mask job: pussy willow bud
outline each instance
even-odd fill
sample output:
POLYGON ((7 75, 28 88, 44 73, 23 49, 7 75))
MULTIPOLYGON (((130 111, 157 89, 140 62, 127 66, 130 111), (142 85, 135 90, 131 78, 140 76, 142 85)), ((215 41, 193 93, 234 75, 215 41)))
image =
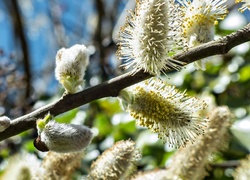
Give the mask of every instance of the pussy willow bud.
MULTIPOLYGON (((184 13, 182 26, 183 30, 183 35, 187 42, 189 47, 193 47, 210 41, 213 40, 214 36, 214 25, 218 24, 217 20, 221 20, 225 17, 228 12, 226 6, 226 1, 228 0, 192 0, 194 1, 186 0, 177 0, 183 7, 183 15, 184 13)), ((194 64, 197 69, 200 69, 205 70, 205 60, 201 60, 203 61, 196 61, 194 64)))
POLYGON ((86 69, 89 63, 89 54, 87 48, 83 45, 79 45, 77 44, 68 49, 63 48, 58 51, 56 57, 56 61, 55 76, 57 80, 61 83, 68 93, 76 93, 79 88, 79 87, 83 82, 83 78, 85 74, 86 69))
POLYGON ((104 152, 98 158, 95 162, 92 163, 89 174, 88 179, 90 180, 94 180, 115 179, 129 179, 132 173, 136 170, 136 166, 137 162, 141 157, 141 156, 133 141, 128 140, 126 141, 120 141, 115 144, 110 148, 104 152))
POLYGON ((92 140, 93 136, 92 130, 87 127, 82 125, 68 124, 57 123, 55 120, 51 120, 46 123, 43 126, 43 120, 38 120, 37 123, 38 134, 38 138, 34 142, 35 147, 39 148, 42 152, 43 148, 46 152, 46 148, 51 151, 59 152, 64 153, 71 152, 80 151, 87 147, 92 140))
POLYGON ((1 117, 0 118, 0 132, 2 132, 9 127, 11 122, 10 118, 6 117, 8 116, 3 116, 1 117))

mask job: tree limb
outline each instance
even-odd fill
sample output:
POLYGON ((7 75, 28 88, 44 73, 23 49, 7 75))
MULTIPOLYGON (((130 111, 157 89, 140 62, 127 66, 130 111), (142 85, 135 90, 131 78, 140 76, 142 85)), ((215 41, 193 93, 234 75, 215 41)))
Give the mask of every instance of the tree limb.
MULTIPOLYGON (((129 73, 127 73, 112 79, 99 85, 92 87, 86 89, 78 93, 64 96, 55 102, 54 102, 21 117, 15 119, 11 121, 11 125, 4 132, 0 132, 0 141, 27 130, 35 127, 36 121, 39 118, 43 118, 45 114, 49 112, 55 116, 80 106, 95 100, 106 97, 116 97, 122 89, 144 80, 152 77, 151 75, 142 71, 140 71, 133 76, 129 73)), ((240 44, 250 41, 250 24, 241 29, 235 32, 216 41, 212 41, 197 47, 192 48, 185 52, 180 53, 174 56, 174 59, 184 62, 188 64, 197 60, 210 56, 221 54, 225 54, 234 47, 240 44)))

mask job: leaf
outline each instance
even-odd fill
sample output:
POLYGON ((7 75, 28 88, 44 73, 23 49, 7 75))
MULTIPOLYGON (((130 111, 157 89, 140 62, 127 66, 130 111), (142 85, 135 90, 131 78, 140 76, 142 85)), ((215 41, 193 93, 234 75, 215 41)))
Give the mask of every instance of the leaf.
POLYGON ((36 149, 33 144, 33 140, 34 139, 30 140, 24 143, 26 144, 23 145, 25 150, 29 152, 35 152, 36 150, 36 149))
POLYGON ((103 110, 110 115, 112 115, 116 113, 121 111, 119 104, 119 101, 118 100, 114 98, 110 99, 111 98, 106 98, 98 101, 100 106, 103 110))
POLYGON ((239 73, 240 75, 240 80, 241 82, 245 82, 249 80, 250 80, 250 65, 247 65, 242 68, 241 69, 239 73))
POLYGON ((59 123, 70 123, 73 118, 75 117, 79 110, 77 107, 76 109, 74 109, 72 110, 62 114, 62 115, 55 117, 55 120, 59 123))
POLYGON ((95 122, 94 120, 94 125, 99 131, 99 135, 104 136, 108 135, 110 134, 112 130, 112 126, 108 117, 104 114, 98 114, 96 117, 95 122))

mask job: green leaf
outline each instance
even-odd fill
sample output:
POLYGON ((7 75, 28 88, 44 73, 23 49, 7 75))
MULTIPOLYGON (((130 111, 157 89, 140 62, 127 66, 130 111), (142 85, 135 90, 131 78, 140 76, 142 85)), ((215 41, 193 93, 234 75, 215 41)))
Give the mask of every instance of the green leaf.
POLYGON ((126 123, 122 123, 118 124, 119 129, 123 132, 128 133, 134 133, 136 130, 135 121, 130 121, 126 123))
POLYGON ((250 80, 250 65, 247 65, 242 68, 241 69, 239 73, 240 75, 240 80, 241 82, 245 82, 249 80, 250 80))
POLYGON ((135 121, 130 121, 126 123, 120 123, 114 127, 113 126, 113 130, 112 134, 115 140, 117 141, 119 140, 131 138, 132 135, 136 134, 136 130, 135 121))
POLYGON ((33 144, 33 140, 34 139, 30 140, 24 143, 24 145, 23 145, 25 150, 29 152, 35 152, 36 150, 36 149, 33 144))
POLYGON ((108 117, 104 114, 98 114, 96 117, 95 122, 94 120, 94 125, 99 131, 99 135, 104 136, 108 135, 110 134, 112 130, 112 126, 108 117))
POLYGON ((56 117, 55 116, 55 120, 59 123, 70 123, 73 118, 75 117, 79 110, 77 107, 76 109, 74 109, 72 110, 62 114, 56 117))
POLYGON ((99 101, 98 100, 100 107, 106 112, 104 113, 109 113, 107 114, 112 115, 121 111, 121 110, 118 99, 114 98, 107 98, 103 99, 99 101))

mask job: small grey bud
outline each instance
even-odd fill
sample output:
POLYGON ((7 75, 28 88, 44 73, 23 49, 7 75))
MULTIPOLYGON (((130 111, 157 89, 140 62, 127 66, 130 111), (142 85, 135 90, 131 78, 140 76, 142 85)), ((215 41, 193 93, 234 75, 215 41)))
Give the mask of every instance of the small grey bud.
POLYGON ((0 132, 2 132, 9 127, 11 122, 10 118, 6 117, 8 116, 3 116, 1 117, 0 118, 0 132))
POLYGON ((93 137, 93 134, 90 128, 87 127, 82 125, 68 124, 57 123, 56 121, 52 120, 51 120, 43 127, 45 128, 40 130, 40 139, 49 150, 62 153, 80 151, 87 147, 91 141, 93 137))

